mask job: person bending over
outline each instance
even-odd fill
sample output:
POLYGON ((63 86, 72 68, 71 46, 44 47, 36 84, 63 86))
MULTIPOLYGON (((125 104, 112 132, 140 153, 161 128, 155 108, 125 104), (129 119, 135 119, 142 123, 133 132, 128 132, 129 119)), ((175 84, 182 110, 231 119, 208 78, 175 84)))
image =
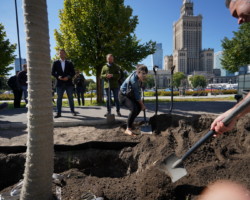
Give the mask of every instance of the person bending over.
POLYGON ((125 134, 130 135, 135 135, 132 131, 132 126, 135 119, 139 114, 141 110, 145 110, 146 108, 142 100, 141 101, 141 97, 140 90, 141 92, 142 83, 146 81, 146 77, 148 72, 147 66, 139 64, 141 65, 137 65, 137 67, 136 71, 131 74, 123 83, 120 88, 119 96, 119 100, 121 104, 128 108, 130 111, 127 121, 127 127, 125 131, 125 134))

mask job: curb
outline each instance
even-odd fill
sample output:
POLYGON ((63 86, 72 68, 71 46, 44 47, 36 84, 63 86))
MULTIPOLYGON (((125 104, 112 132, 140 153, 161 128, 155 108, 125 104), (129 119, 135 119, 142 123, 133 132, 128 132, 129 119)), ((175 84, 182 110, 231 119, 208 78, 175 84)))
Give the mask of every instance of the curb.
MULTIPOLYGON (((102 119, 100 120, 85 120, 81 121, 63 122, 54 122, 54 127, 67 127, 84 126, 90 126, 101 125, 105 125, 117 123, 126 122, 126 119, 123 120, 121 119, 118 120, 116 119, 111 122, 108 122, 107 119, 102 119)), ((19 123, 17 123, 13 122, 15 123, 0 124, 0 130, 13 129, 23 129, 27 128, 27 124, 19 123)))

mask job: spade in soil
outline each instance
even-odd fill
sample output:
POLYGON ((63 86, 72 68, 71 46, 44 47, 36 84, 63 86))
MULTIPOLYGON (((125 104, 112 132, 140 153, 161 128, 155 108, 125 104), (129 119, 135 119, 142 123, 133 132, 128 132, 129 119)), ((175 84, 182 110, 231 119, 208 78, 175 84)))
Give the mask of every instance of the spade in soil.
MULTIPOLYGON (((187 172, 183 165, 183 161, 185 160, 197 149, 205 142, 216 133, 214 130, 210 130, 208 133, 197 142, 180 158, 179 158, 174 154, 171 155, 164 160, 160 165, 159 169, 163 170, 169 175, 170 175, 172 182, 174 182, 185 176, 187 172)), ((250 106, 250 97, 244 101, 244 102, 237 107, 226 117, 222 120, 225 126, 229 125, 231 121, 245 109, 250 106)))
MULTIPOLYGON (((146 116, 146 112, 144 108, 143 113, 144 111, 144 123, 141 127, 141 134, 152 134, 152 128, 150 124, 149 126, 149 121, 148 123, 146 116)), ((144 104, 144 89, 142 89, 141 93, 142 91, 142 98, 144 104)))

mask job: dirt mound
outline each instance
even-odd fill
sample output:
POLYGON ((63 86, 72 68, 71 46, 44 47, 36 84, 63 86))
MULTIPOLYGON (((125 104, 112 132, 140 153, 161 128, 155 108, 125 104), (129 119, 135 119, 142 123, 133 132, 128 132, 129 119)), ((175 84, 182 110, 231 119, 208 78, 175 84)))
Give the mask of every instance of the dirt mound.
MULTIPOLYGON (((90 191, 97 196, 101 196, 108 200, 159 200, 163 199, 172 200, 181 200, 194 199, 204 188, 209 183, 219 179, 228 179, 242 183, 250 188, 250 126, 249 117, 245 117, 238 121, 236 128, 232 131, 220 136, 211 138, 194 153, 183 163, 189 174, 173 184, 168 174, 157 165, 174 152, 177 156, 181 157, 193 144, 209 131, 210 125, 214 118, 212 115, 198 115, 189 117, 174 115, 160 115, 151 119, 152 125, 156 133, 152 135, 141 135, 134 137, 125 136, 123 133, 124 129, 123 125, 108 127, 104 126, 92 128, 95 129, 91 136, 85 135, 84 138, 85 143, 79 145, 74 149, 61 149, 56 151, 55 166, 55 172, 63 174, 65 183, 62 187, 62 199, 72 199, 76 200, 81 199, 85 192, 90 191)), ((1 166, 8 161, 23 166, 24 159, 19 159, 24 156, 24 152, 18 155, 1 154, 0 158, 1 166)), ((89 134, 89 127, 78 127, 73 131, 67 132, 72 129, 62 129, 57 133, 55 137, 65 137, 64 130, 74 138, 87 132, 89 134)), ((20 176, 20 171, 16 175, 20 176)))

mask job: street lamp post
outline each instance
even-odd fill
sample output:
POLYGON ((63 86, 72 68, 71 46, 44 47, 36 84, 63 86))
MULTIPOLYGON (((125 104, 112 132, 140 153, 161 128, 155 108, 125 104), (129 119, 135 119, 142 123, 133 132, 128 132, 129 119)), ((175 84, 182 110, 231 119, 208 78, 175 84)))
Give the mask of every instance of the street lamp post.
POLYGON ((17 8, 17 4, 16 0, 15 1, 15 6, 16 20, 17 31, 18 43, 19 57, 19 62, 21 71, 22 70, 21 57, 20 41, 19 33, 19 29, 18 16, 17 8))

